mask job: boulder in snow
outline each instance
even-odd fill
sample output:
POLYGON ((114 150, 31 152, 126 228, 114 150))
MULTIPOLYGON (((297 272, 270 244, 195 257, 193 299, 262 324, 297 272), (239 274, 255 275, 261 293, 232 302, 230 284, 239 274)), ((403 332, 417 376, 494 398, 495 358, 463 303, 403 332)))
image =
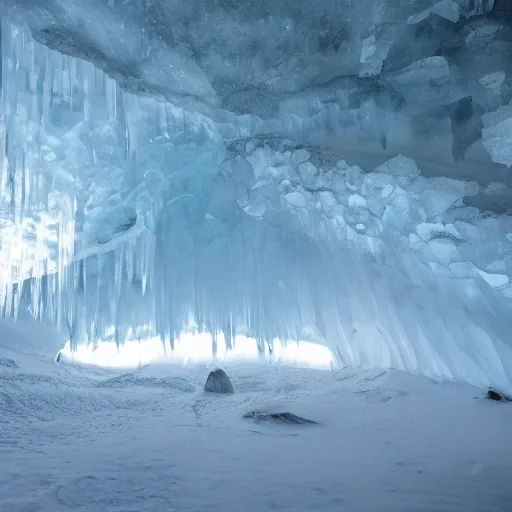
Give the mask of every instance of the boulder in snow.
POLYGON ((205 385, 204 391, 207 392, 217 393, 230 394, 234 393, 234 389, 230 380, 226 373, 221 369, 217 369, 210 372, 205 385))
POLYGON ((490 400, 497 401, 501 401, 508 402, 512 401, 512 398, 506 396, 494 390, 490 389, 487 393, 485 398, 490 400))

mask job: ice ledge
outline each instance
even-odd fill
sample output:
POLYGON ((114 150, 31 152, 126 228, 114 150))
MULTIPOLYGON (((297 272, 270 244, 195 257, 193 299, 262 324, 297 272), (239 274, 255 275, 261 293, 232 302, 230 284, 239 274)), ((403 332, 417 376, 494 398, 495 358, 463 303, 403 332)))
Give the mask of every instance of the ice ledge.
POLYGON ((356 166, 349 166, 342 160, 332 167, 315 162, 315 148, 306 150, 291 141, 261 137, 245 143, 234 143, 236 158, 240 158, 239 149, 243 152, 244 161, 251 165, 260 183, 264 181, 266 187, 257 187, 250 180, 244 184, 250 194, 243 199, 244 209, 262 220, 282 215, 283 223, 290 225, 290 219, 295 219, 294 229, 300 226, 312 237, 320 240, 324 233, 334 234, 339 241, 349 242, 356 251, 367 252, 382 262, 392 253, 410 253, 429 266, 434 274, 455 280, 473 280, 491 288, 506 302, 510 301, 510 279, 512 275, 512 218, 509 214, 491 215, 465 205, 464 200, 483 192, 478 184, 443 178, 424 178, 414 161, 400 155, 384 163, 372 172, 366 172, 356 166), (269 194, 269 190, 282 190, 281 198, 269 194))

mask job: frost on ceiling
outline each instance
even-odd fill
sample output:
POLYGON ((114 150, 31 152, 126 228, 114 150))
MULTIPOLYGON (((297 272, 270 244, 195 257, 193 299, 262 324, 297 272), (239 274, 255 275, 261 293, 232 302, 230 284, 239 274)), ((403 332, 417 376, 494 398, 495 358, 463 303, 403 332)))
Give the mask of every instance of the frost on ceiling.
POLYGON ((125 89, 135 93, 146 93, 201 112, 217 119, 227 110, 240 115, 252 114, 262 118, 318 118, 331 118, 330 134, 303 133, 303 137, 321 139, 328 145, 354 147, 339 140, 344 129, 351 129, 355 122, 372 140, 370 151, 407 150, 427 159, 429 153, 453 160, 467 159, 479 161, 487 149, 494 162, 512 165, 509 151, 489 151, 488 146, 500 142, 504 114, 491 115, 482 136, 482 115, 493 112, 512 101, 510 7, 506 0, 391 0, 299 1, 247 0, 243 2, 212 0, 92 0, 88 2, 51 0, 47 2, 2 0, 6 14, 29 25, 34 38, 57 51, 89 60, 112 77, 125 89), (437 151, 439 130, 451 140, 437 151))

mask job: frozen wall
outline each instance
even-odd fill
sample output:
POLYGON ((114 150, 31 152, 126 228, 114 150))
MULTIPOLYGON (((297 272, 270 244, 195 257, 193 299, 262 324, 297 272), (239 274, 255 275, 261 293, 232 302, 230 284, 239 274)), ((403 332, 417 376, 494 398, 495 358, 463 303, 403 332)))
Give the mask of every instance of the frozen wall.
POLYGON ((395 156, 398 152, 421 161, 424 172, 443 174, 455 168, 459 176, 469 177, 486 164, 487 179, 503 180, 506 175, 497 163, 511 165, 502 131, 511 115, 500 109, 512 101, 512 11, 508 0, 248 0, 242 2, 199 0, 100 0, 78 1, 0 0, 0 12, 29 27, 36 40, 54 49, 92 62, 130 92, 159 98, 222 122, 230 114, 258 116, 253 122, 267 121, 266 127, 309 142, 357 154, 357 162, 374 167, 376 159, 395 156))
MULTIPOLYGON (((214 118, 149 97, 130 93, 90 62, 66 56, 34 41, 26 28, 4 21, 2 28, 2 106, 0 123, 2 170, 0 197, 2 208, 0 298, 3 316, 15 316, 22 310, 68 328, 73 345, 104 339, 120 342, 155 334, 173 341, 183 329, 205 330, 214 334, 223 332, 228 346, 238 332, 257 338, 261 351, 276 338, 286 340, 308 339, 329 346, 343 364, 394 367, 439 378, 455 378, 512 389, 511 309, 512 305, 512 218, 505 209, 511 190, 504 184, 424 176, 421 165, 400 154, 376 166, 348 165, 339 147, 327 149, 314 140, 339 121, 340 109, 323 108, 316 121, 302 111, 297 97, 287 103, 294 114, 273 118, 222 111, 214 118)), ((507 122, 506 109, 486 118, 486 144, 503 137, 502 124, 507 122)), ((363 104, 346 133, 362 134, 360 115, 373 106, 363 104)), ((445 65, 439 59, 424 63, 428 73, 445 65)))

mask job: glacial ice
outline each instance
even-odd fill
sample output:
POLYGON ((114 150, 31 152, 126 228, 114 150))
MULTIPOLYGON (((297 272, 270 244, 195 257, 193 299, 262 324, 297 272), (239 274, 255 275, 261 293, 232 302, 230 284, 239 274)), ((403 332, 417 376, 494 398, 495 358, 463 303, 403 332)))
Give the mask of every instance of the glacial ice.
POLYGON ((458 22, 460 18, 460 9, 458 4, 451 0, 441 0, 436 3, 430 8, 410 17, 406 22, 410 24, 415 24, 420 22, 427 18, 433 14, 438 15, 454 23, 458 22))
POLYGON ((491 12, 493 2, 405 2, 395 25, 379 26, 383 2, 374 2, 373 21, 365 19, 363 6, 354 11, 361 21, 353 38, 335 42, 334 32, 324 33, 324 47, 307 31, 309 22, 283 21, 281 7, 271 4, 280 16, 264 18, 257 33, 249 16, 244 24, 229 7, 210 15, 235 20, 246 52, 232 60, 226 49, 234 36, 223 23, 206 25, 206 17, 190 25, 189 38, 209 55, 181 45, 186 16, 170 1, 168 10, 185 17, 172 27, 173 44, 153 32, 143 37, 144 21, 97 0, 86 11, 74 1, 61 13, 52 0, 38 19, 27 2, 2 20, 2 66, 0 124, 0 305, 4 317, 17 317, 22 311, 68 329, 72 347, 105 339, 117 343, 155 335, 172 344, 184 329, 211 332, 215 356, 220 332, 230 347, 239 333, 256 338, 260 354, 276 340, 309 340, 329 346, 340 364, 395 368, 443 379, 457 379, 512 390, 512 225, 510 188, 491 184, 511 175, 499 163, 510 167, 510 66, 500 58, 479 58, 478 72, 469 72, 477 58, 465 46, 476 46, 497 34, 496 45, 509 28, 479 15, 491 12), (290 57, 275 63, 264 38, 277 29, 283 34, 278 51, 290 57), (334 74, 334 63, 346 58, 346 74, 334 74), (414 47, 419 32, 429 39, 414 47))
POLYGON ((504 164, 508 167, 512 167, 512 148, 510 143, 512 130, 512 100, 509 105, 500 107, 494 112, 486 113, 482 118, 484 126, 482 132, 483 142, 484 146, 491 156, 493 161, 504 164))

